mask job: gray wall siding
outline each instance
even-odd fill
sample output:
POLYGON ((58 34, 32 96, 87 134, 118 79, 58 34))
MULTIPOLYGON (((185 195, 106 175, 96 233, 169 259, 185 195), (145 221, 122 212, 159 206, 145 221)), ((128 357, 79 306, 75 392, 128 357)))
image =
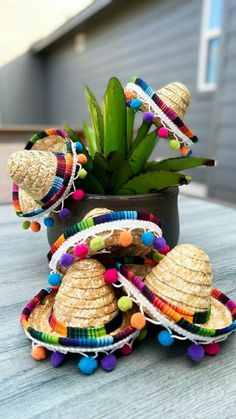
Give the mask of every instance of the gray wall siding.
POLYGON ((45 102, 44 87, 44 64, 40 58, 27 53, 22 55, 0 68, 0 122, 3 124, 30 124, 45 123, 47 103, 45 102))
POLYGON ((222 50, 222 56, 220 73, 219 88, 217 92, 215 104, 214 115, 212 123, 212 136, 214 136, 214 146, 216 150, 216 157, 218 162, 218 166, 215 170, 215 176, 210 176, 210 196, 218 198, 236 203, 236 115, 236 38, 236 2, 233 0, 229 0, 224 4, 226 5, 225 16, 225 26, 222 50))
MULTIPOLYGON (((199 144, 195 146, 195 154, 210 156, 210 146, 209 137, 212 103, 213 95, 208 93, 199 94, 196 89, 202 2, 197 0, 168 0, 126 1, 116 0, 114 4, 101 14, 100 18, 87 22, 85 27, 79 29, 87 34, 88 41, 87 50, 79 56, 74 49, 74 38, 72 37, 52 48, 45 56, 47 80, 47 88, 49 104, 47 123, 60 123, 66 121, 74 124, 81 123, 87 116, 87 108, 84 96, 84 84, 88 84, 101 101, 108 79, 115 74, 125 85, 132 75, 139 75, 158 88, 172 81, 180 81, 188 85, 192 93, 192 103, 186 119, 191 128, 198 133, 200 140, 199 144)), ((206 181, 207 169, 194 170, 194 179, 200 181, 206 181)), ((157 151, 162 155, 176 155, 163 144, 157 151)))

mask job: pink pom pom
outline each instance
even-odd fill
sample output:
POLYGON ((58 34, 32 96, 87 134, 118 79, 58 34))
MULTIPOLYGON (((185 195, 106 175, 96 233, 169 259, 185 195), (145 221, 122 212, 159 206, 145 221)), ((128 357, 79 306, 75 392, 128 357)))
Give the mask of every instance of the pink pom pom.
POLYGON ((167 245, 165 245, 162 249, 158 250, 159 253, 165 255, 170 251, 170 247, 167 245))
POLYGON ((126 356, 132 353, 133 350, 132 347, 131 347, 127 344, 125 344, 120 350, 120 351, 123 356, 126 356))
POLYGON ((85 195, 84 191, 80 189, 76 190, 75 190, 72 195, 72 198, 77 201, 80 201, 84 199, 85 195))
POLYGON ((204 347, 206 354, 213 356, 217 355, 220 351, 220 346, 218 342, 213 342, 215 343, 209 343, 211 344, 204 345, 204 347))
POLYGON ((109 284, 112 284, 116 282, 118 278, 118 274, 116 270, 117 269, 108 269, 104 274, 104 281, 109 284))
POLYGON ((79 244, 81 245, 77 245, 74 249, 74 255, 79 258, 82 259, 86 257, 88 253, 89 249, 88 245, 84 244, 79 244))
POLYGON ((168 133, 169 133, 168 129, 164 127, 162 127, 158 129, 157 134, 160 138, 166 138, 168 137, 168 133))

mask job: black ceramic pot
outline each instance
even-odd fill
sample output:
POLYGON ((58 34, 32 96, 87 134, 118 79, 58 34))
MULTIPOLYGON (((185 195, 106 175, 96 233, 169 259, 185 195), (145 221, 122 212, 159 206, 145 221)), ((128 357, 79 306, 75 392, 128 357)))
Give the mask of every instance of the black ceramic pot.
POLYGON ((55 222, 53 228, 48 228, 47 232, 49 244, 52 245, 58 237, 74 224, 82 219, 86 214, 88 212, 95 208, 107 208, 115 211, 124 210, 133 210, 149 212, 158 216, 162 223, 163 235, 171 248, 172 248, 177 244, 179 236, 179 225, 178 202, 178 187, 171 187, 167 189, 156 193, 141 195, 99 195, 87 194, 84 200, 80 202, 69 199, 66 203, 66 207, 70 209, 71 213, 70 217, 65 220, 61 220, 56 212, 51 214, 55 222))

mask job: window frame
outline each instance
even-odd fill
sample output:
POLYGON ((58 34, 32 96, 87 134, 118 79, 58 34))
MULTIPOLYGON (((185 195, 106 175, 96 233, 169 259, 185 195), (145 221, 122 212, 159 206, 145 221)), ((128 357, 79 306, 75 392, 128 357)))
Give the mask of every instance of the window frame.
POLYGON ((201 30, 199 51, 198 68, 197 87, 200 92, 209 92, 217 90, 218 84, 216 83, 206 83, 206 74, 208 62, 208 52, 210 41, 214 39, 222 37, 222 27, 209 28, 208 25, 210 10, 210 6, 211 0, 202 0, 202 7, 201 30))

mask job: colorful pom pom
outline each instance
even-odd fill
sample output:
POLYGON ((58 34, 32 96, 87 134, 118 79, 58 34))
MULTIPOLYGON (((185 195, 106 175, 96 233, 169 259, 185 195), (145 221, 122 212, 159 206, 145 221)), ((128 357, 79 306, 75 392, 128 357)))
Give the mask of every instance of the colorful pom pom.
POLYGON ((67 267, 73 264, 74 260, 74 256, 68 253, 64 253, 66 254, 63 254, 60 258, 59 262, 61 266, 66 267, 67 267))
POLYGON ((171 139, 169 142, 169 146, 172 150, 176 150, 180 149, 180 144, 178 140, 176 139, 171 139))
POLYGON ((163 346, 167 347, 172 345, 174 341, 174 338, 173 338, 168 330, 162 330, 162 331, 158 333, 157 339, 159 343, 163 346))
POLYGON ((138 335, 137 340, 141 341, 145 339, 148 333, 148 330, 145 326, 140 332, 139 337, 138 335))
POLYGON ((51 217, 46 217, 44 220, 44 225, 48 228, 52 228, 54 225, 54 219, 51 217))
POLYGON ((133 241, 133 237, 131 233, 128 231, 123 231, 120 233, 119 240, 119 244, 124 247, 125 247, 129 246, 132 242, 133 241))
POLYGON ((93 238, 90 242, 90 247, 93 252, 95 252, 101 250, 105 247, 105 242, 103 238, 98 236, 98 237, 93 238))
POLYGON ((83 168, 81 168, 78 173, 78 177, 81 179, 85 179, 87 175, 87 171, 83 168))
POLYGON ((81 153, 82 154, 78 154, 77 160, 79 164, 83 165, 87 163, 87 158, 85 154, 81 153))
POLYGON ((124 90, 126 91, 124 92, 126 100, 130 100, 131 101, 133 97, 133 95, 132 91, 128 90, 124 90))
POLYGON ((152 112, 144 112, 143 115, 143 120, 147 122, 150 122, 150 124, 153 120, 154 116, 152 112))
POLYGON ((64 208, 62 209, 61 209, 59 213, 59 217, 63 220, 69 217, 70 215, 70 210, 68 208, 64 208))
POLYGON ((205 353, 204 349, 203 349, 202 345, 191 344, 188 348, 187 351, 188 357, 192 360, 198 362, 204 357, 205 353))
POLYGON ((101 360, 101 367, 106 371, 113 371, 117 364, 117 359, 114 354, 108 354, 110 355, 105 355, 101 360))
POLYGON ((160 249, 164 248, 165 245, 166 247, 166 240, 162 237, 156 237, 153 243, 154 248, 159 251, 160 249))
POLYGON ((187 157, 188 154, 190 150, 190 148, 186 146, 181 146, 180 151, 181 156, 186 157, 187 157))
POLYGON ((98 363, 96 359, 95 360, 92 356, 88 356, 86 357, 82 357, 79 362, 78 365, 79 370, 84 374, 86 375, 90 375, 94 373, 98 366, 98 363))
POLYGON ((166 127, 162 127, 158 129, 157 133, 158 137, 163 138, 168 138, 169 132, 167 128, 166 127))
POLYGON ((72 197, 74 200, 79 201, 83 200, 85 196, 85 192, 81 189, 77 189, 79 190, 76 190, 72 193, 72 197))
POLYGON ((66 355, 60 352, 56 352, 58 351, 54 352, 53 352, 51 356, 50 362, 53 368, 58 368, 63 364, 64 364, 66 357, 66 355))
POLYGON ((142 101, 140 99, 136 98, 137 99, 132 99, 130 105, 131 108, 134 109, 139 109, 141 107, 142 103, 142 101))
POLYGON ((163 255, 165 255, 170 251, 170 247, 167 245, 165 245, 161 250, 160 248, 159 253, 163 255))
POLYGON ((149 246, 153 244, 155 237, 153 233, 149 232, 144 232, 143 234, 142 232, 141 239, 142 241, 145 246, 149 246))
POLYGON ((217 342, 213 342, 215 343, 212 343, 204 345, 204 349, 206 354, 213 356, 217 355, 220 351, 220 344, 217 342))
POLYGON ((87 244, 81 244, 77 245, 74 249, 74 256, 78 257, 78 258, 82 259, 86 257, 89 251, 89 248, 87 244))
POLYGON ((36 346, 32 348, 31 354, 32 358, 38 361, 46 359, 48 355, 46 348, 42 346, 36 346))
POLYGON ((116 269, 112 268, 110 269, 108 269, 104 274, 104 281, 109 284, 113 284, 114 283, 118 280, 118 273, 116 269))
POLYGON ((75 144, 76 148, 76 152, 77 154, 81 152, 83 150, 83 146, 81 142, 79 141, 78 140, 75 144))
POLYGON ((146 320, 143 314, 139 312, 134 314, 133 314, 131 318, 131 326, 136 329, 139 330, 143 329, 144 328, 146 324, 146 320))
POLYGON ((57 273, 53 273, 48 276, 48 282, 50 286, 50 287, 54 288, 52 287, 57 287, 61 284, 62 278, 63 277, 59 274, 57 273))
POLYGON ((22 228, 25 230, 29 229, 30 225, 30 222, 28 221, 24 221, 22 224, 22 228))
POLYGON ((124 356, 126 356, 132 353, 133 351, 132 347, 130 345, 126 344, 120 349, 121 354, 124 356))
POLYGON ((40 231, 41 227, 41 224, 40 223, 36 221, 32 221, 30 225, 30 227, 32 231, 32 232, 36 232, 40 231))
POLYGON ((125 312, 129 310, 133 307, 133 303, 132 299, 127 296, 123 296, 120 298, 119 299, 117 303, 119 309, 123 312, 125 312))

